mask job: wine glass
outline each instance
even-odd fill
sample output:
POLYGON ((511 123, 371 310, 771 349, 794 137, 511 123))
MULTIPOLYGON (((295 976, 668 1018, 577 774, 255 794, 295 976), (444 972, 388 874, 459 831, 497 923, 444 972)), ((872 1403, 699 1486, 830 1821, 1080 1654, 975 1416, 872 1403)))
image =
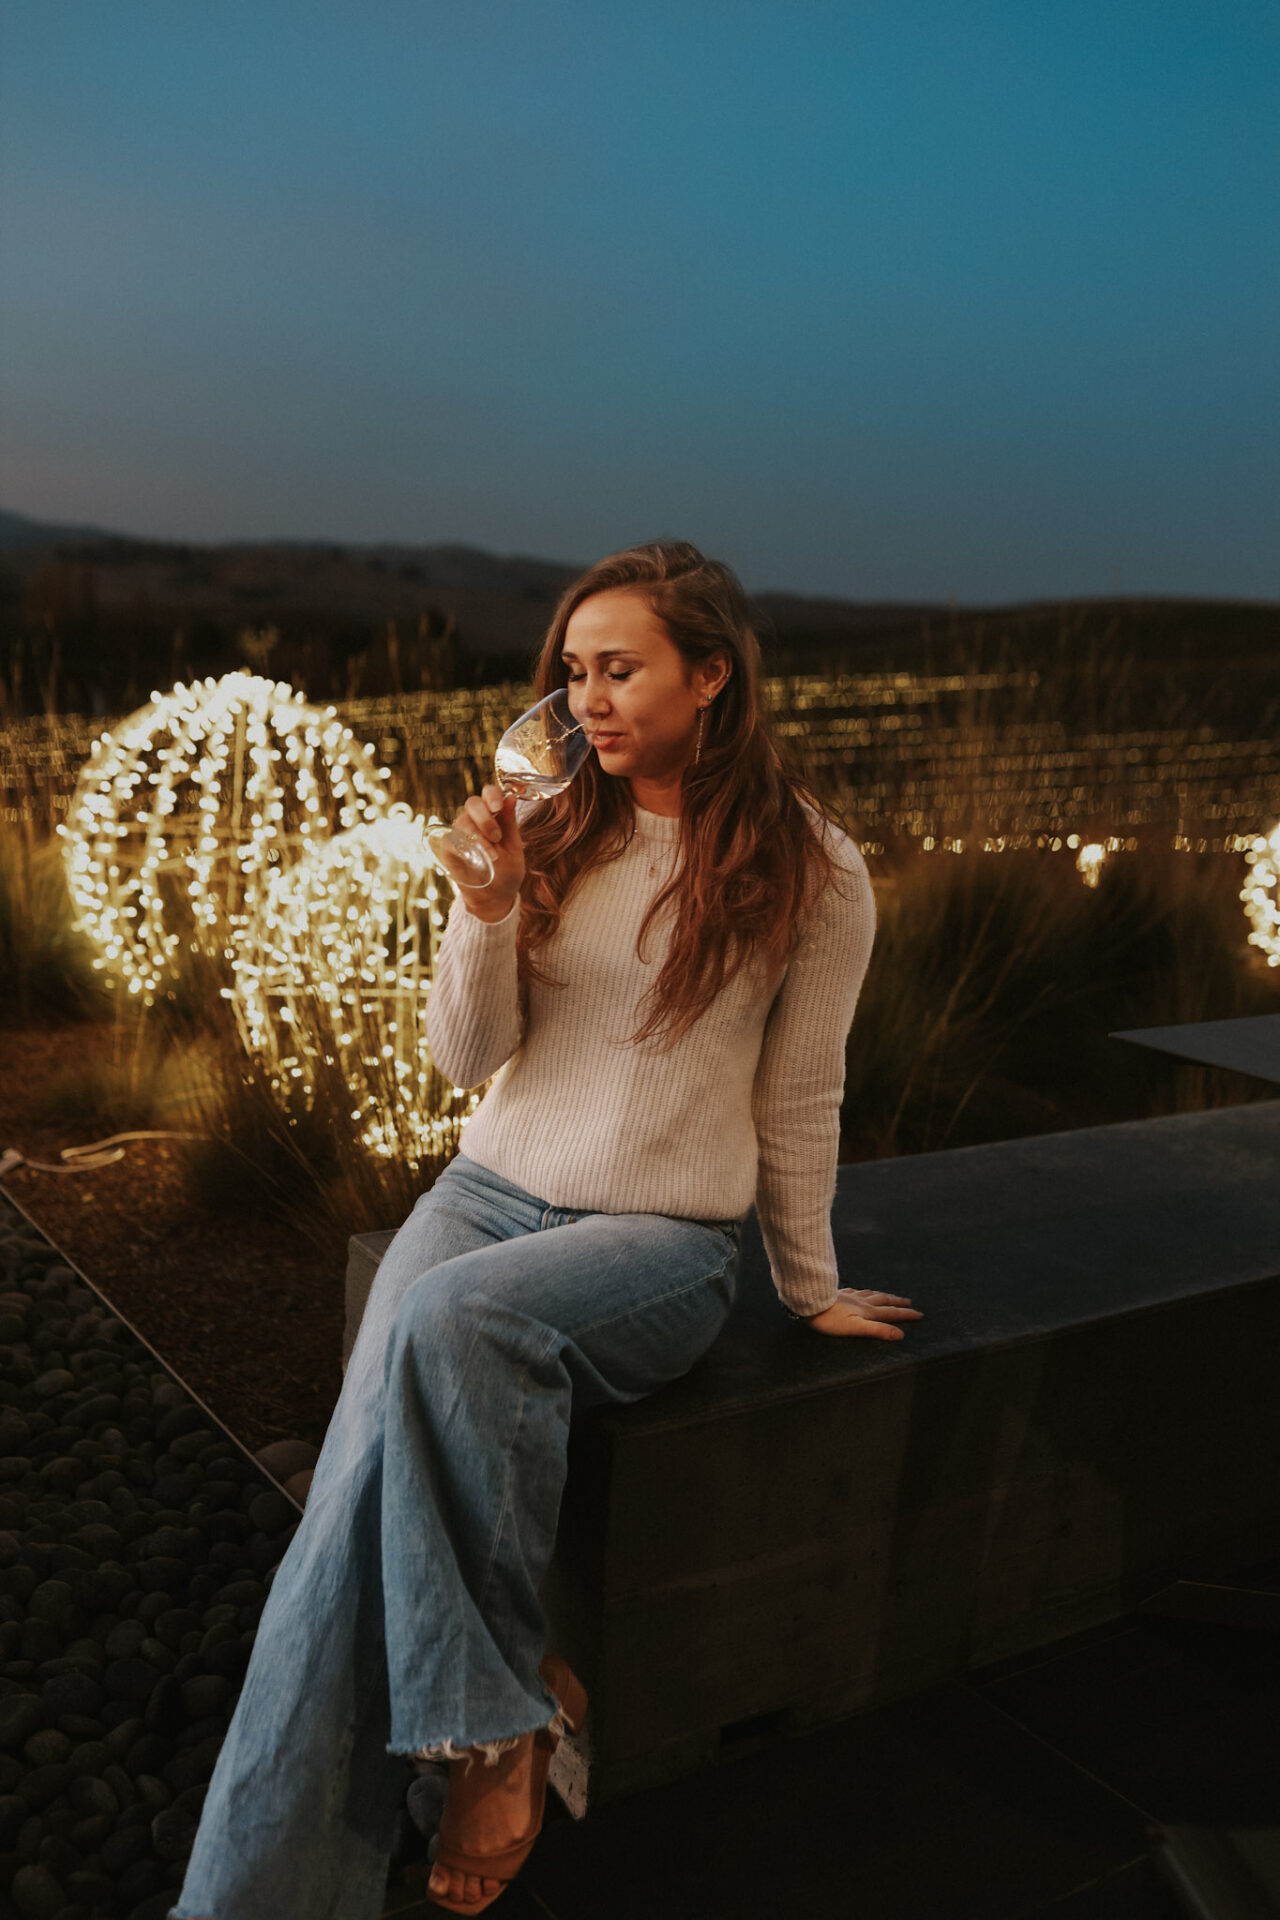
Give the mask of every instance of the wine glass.
MULTIPOLYGON (((549 797, 568 787, 589 754, 592 742, 570 711, 567 690, 562 686, 516 719, 502 736, 495 751, 495 776, 502 791, 521 797, 549 797)), ((462 814, 452 826, 437 826, 426 833, 426 843, 434 861, 458 887, 475 888, 490 884, 495 868, 485 843, 462 814)))

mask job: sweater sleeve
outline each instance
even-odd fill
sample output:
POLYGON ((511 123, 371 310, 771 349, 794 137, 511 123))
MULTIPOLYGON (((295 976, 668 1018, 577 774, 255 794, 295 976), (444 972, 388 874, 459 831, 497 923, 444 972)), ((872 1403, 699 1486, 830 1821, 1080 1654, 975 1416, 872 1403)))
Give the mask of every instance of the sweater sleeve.
POLYGON ((426 1039, 436 1066, 458 1087, 471 1089, 491 1077, 514 1054, 522 1038, 516 943, 520 906, 518 895, 508 914, 499 922, 485 922, 469 912, 460 898, 456 898, 437 954, 434 976, 425 1011, 426 1039))
POLYGON ((800 1316, 814 1315, 834 1302, 839 1284, 831 1223, 839 1145, 839 1117, 845 1077, 845 1045, 869 960, 875 929, 875 901, 865 863, 853 840, 833 830, 829 843, 838 871, 815 905, 768 1016, 753 1088, 753 1112, 759 1149, 756 1208, 776 1290, 784 1304, 800 1316))
MULTIPOLYGON (((438 953, 425 1012, 427 1043, 436 1066, 458 1087, 471 1090, 493 1076, 522 1042, 524 1023, 518 977, 516 943, 520 912, 520 895, 500 922, 485 922, 468 911, 461 896, 456 893, 438 953)), ((529 797, 516 801, 516 822, 521 828, 540 802, 529 797)))

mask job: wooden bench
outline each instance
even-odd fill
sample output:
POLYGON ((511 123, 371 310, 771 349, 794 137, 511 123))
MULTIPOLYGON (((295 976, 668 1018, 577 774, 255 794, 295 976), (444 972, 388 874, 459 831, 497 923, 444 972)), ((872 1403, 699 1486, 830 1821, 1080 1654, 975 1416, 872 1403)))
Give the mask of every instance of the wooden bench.
MULTIPOLYGON (((777 1308, 754 1215, 745 1230, 740 1300, 719 1341, 688 1376, 641 1403, 575 1420, 555 1559, 544 1590, 554 1645, 576 1665, 593 1696, 587 1732, 560 1754, 556 1782, 571 1808, 675 1777, 782 1734, 804 1731, 1111 1618, 1178 1577, 1274 1554, 1280 1515, 1280 1100, 841 1167, 833 1218, 842 1281, 908 1294, 925 1313, 900 1343, 825 1339, 786 1319, 777 1308)), ((350 1343, 390 1232, 352 1237, 347 1283, 350 1343)))

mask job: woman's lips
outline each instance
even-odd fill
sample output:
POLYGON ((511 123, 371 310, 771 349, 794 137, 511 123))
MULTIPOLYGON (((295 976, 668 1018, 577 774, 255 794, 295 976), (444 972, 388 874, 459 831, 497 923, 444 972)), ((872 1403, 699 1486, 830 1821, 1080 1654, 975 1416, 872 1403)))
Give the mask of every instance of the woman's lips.
POLYGON ((602 747, 606 748, 616 743, 622 737, 620 733, 599 733, 592 734, 592 744, 598 749, 602 747))

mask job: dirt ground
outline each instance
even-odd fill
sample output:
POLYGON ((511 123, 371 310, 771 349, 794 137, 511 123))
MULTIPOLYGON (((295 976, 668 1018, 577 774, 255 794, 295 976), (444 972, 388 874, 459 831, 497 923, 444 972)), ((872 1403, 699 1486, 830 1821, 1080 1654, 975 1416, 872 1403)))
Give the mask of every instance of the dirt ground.
MULTIPOLYGON (((184 1189, 181 1140, 126 1141, 124 1158, 93 1173, 48 1173, 22 1165, 3 1176, 4 1189, 240 1440, 255 1451, 273 1440, 297 1436, 319 1447, 341 1384, 345 1239, 319 1249, 280 1221, 201 1208, 184 1189)), ((57 1164, 60 1148, 102 1139, 111 1129, 52 1126, 38 1118, 41 1088, 55 1075, 84 1063, 88 1050, 111 1048, 110 1025, 86 1023, 46 1029, 0 1027, 0 1154, 13 1147, 27 1158, 57 1164)))

